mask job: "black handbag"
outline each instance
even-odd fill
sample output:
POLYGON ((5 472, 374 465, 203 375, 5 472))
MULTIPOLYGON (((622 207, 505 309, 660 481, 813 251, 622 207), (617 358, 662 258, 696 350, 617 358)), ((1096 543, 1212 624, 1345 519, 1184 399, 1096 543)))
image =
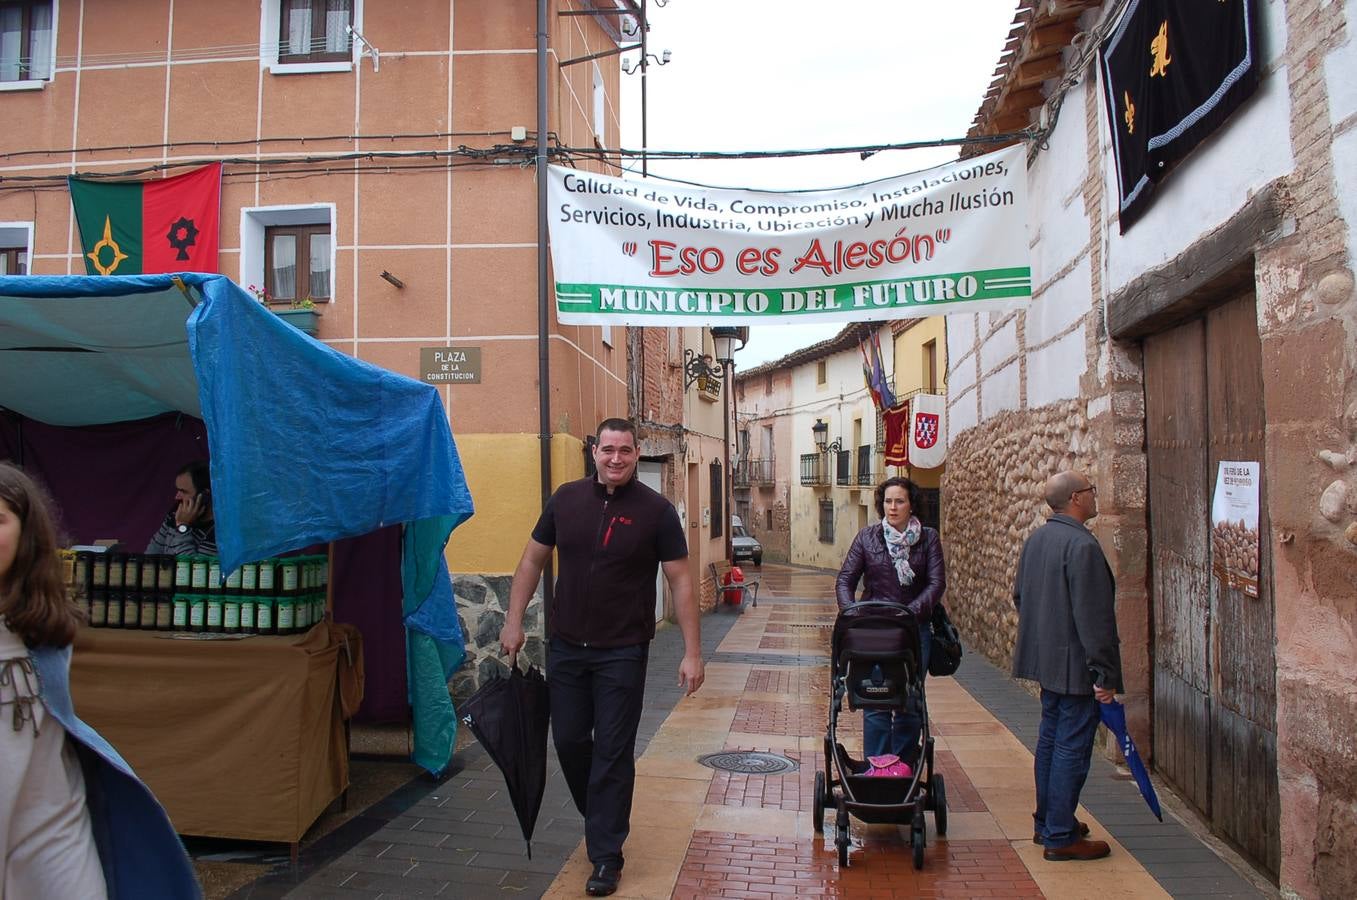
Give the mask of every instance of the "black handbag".
POLYGON ((928 668, 930 676, 943 677, 953 675, 959 667, 963 653, 959 632, 950 619, 943 604, 939 602, 934 605, 931 620, 931 643, 928 668))

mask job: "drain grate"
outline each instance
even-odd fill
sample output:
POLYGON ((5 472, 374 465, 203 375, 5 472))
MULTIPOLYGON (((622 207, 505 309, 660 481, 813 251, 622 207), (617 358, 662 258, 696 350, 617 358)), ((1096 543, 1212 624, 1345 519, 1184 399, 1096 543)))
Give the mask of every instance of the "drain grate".
POLYGON ((736 751, 710 754, 699 757, 697 761, 704 766, 719 770, 744 774, 767 775, 778 775, 799 770, 798 763, 788 758, 770 753, 736 751))
POLYGON ((791 628, 812 629, 832 629, 833 625, 831 624, 819 624, 797 623, 785 623, 785 627, 791 628))

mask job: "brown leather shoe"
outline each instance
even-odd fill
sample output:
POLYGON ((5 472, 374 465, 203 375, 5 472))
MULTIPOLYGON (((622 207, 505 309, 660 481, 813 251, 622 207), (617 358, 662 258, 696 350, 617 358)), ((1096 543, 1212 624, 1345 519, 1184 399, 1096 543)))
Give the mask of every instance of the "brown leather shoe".
MULTIPOLYGON (((1075 818, 1075 829, 1080 838, 1085 837, 1090 833, 1089 825, 1075 818)), ((1032 840, 1034 844, 1040 845, 1044 842, 1039 832, 1034 832, 1032 840)))
POLYGON ((1057 848, 1046 848, 1043 852, 1044 859, 1048 861, 1083 861, 1100 859, 1106 857, 1110 854, 1110 847, 1107 842, 1082 838, 1074 843, 1065 847, 1057 848))

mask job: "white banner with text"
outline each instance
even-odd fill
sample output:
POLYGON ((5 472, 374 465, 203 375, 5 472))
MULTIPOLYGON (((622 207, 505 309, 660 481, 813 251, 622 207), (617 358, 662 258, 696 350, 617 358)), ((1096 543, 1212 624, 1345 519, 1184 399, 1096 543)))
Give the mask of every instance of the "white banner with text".
POLYGON ((859 186, 826 191, 778 192, 686 187, 653 180, 632 181, 555 166, 549 167, 549 226, 558 320, 565 324, 698 325, 776 324, 906 318, 1007 309, 1026 304, 1032 295, 1027 227, 1025 147, 1017 145, 997 152, 859 186))

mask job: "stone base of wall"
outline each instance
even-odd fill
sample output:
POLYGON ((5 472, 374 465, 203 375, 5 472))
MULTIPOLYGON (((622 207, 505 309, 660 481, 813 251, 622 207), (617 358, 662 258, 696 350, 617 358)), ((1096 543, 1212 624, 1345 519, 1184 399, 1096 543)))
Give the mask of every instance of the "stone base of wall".
POLYGON ((943 539, 947 570, 947 606, 968 645, 979 651, 1001 668, 1009 668, 1017 630, 1017 614, 1012 602, 1012 588, 1021 547, 1028 536, 1047 519, 1042 490, 1047 476, 1063 469, 1093 467, 1084 401, 1073 400, 1019 413, 1004 413, 962 434, 950 445, 942 489, 947 505, 943 539))

